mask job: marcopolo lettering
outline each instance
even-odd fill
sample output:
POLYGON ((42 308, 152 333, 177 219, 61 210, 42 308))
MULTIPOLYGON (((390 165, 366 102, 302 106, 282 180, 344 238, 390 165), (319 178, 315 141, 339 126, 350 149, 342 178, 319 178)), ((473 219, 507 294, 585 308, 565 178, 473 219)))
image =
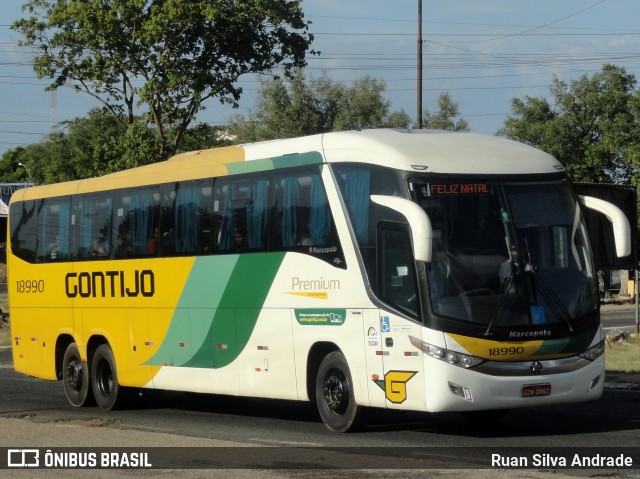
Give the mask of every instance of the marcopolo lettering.
POLYGON ((99 297, 152 297, 155 293, 155 280, 153 270, 135 270, 133 274, 121 270, 117 271, 72 272, 67 274, 65 278, 65 288, 66 294, 69 298, 82 297, 80 298, 99 297))

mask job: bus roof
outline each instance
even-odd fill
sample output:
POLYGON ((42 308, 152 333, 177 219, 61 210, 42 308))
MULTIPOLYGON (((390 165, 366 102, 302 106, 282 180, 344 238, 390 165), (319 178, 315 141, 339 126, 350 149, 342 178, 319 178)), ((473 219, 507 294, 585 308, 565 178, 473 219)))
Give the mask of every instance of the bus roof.
POLYGON ((547 153, 527 145, 500 137, 473 133, 430 130, 369 130, 360 132, 338 132, 325 135, 323 143, 325 157, 327 162, 350 161, 364 161, 405 170, 417 170, 435 173, 468 174, 520 174, 555 173, 565 170, 558 161, 547 153))
POLYGON ((459 174, 504 174, 549 173, 562 171, 563 167, 557 160, 542 151, 517 142, 498 137, 471 133, 462 133, 428 130, 406 130, 377 129, 357 131, 334 132, 290 139, 276 140, 189 152, 176 155, 168 160, 93 178, 18 190, 12 197, 12 201, 106 190, 233 174, 244 172, 269 170, 289 166, 326 162, 363 162, 411 171, 459 174))

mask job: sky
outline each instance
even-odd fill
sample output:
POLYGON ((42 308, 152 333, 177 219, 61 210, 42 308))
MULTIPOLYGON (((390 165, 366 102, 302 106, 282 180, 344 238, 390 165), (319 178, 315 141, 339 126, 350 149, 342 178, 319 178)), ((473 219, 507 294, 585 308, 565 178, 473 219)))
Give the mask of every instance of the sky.
MULTIPOLYGON (((600 71, 604 63, 619 65, 640 79, 640 0, 422 0, 423 72, 423 108, 435 113, 439 94, 448 92, 473 132, 496 134, 510 113, 512 98, 550 97, 549 88, 554 75, 567 82, 600 71)), ((307 78, 314 79, 325 73, 331 80, 350 86, 354 80, 367 75, 386 83, 385 97, 391 102, 390 111, 405 110, 413 120, 417 115, 417 80, 418 0, 302 0, 302 6, 315 37, 312 47, 322 54, 308 57, 307 78)), ((55 95, 45 91, 46 79, 39 80, 33 71, 28 54, 17 46, 20 36, 9 28, 12 22, 21 17, 23 0, 3 0, 0 15, 0 155, 11 149, 40 141, 63 121, 85 116, 91 108, 99 106, 96 100, 67 88, 58 89, 55 95)), ((240 113, 245 115, 256 106, 257 78, 247 77, 240 80, 245 92, 236 111, 213 100, 206 104, 207 109, 197 115, 196 122, 218 125, 227 123, 232 115, 240 113)))

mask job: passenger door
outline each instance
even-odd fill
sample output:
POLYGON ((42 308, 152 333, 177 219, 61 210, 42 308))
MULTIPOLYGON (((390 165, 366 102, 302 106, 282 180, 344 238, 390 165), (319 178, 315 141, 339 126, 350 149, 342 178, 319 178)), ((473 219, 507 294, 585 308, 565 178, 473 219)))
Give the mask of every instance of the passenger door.
POLYGON ((404 409, 411 408, 424 409, 425 393, 423 366, 423 357, 418 348, 411 343, 411 338, 421 339, 420 306, 420 298, 416 273, 416 269, 408 226, 396 223, 381 223, 378 227, 377 245, 378 249, 378 297, 391 308, 381 309, 379 315, 380 342, 384 376, 377 381, 378 386, 384 389, 387 407, 404 409))

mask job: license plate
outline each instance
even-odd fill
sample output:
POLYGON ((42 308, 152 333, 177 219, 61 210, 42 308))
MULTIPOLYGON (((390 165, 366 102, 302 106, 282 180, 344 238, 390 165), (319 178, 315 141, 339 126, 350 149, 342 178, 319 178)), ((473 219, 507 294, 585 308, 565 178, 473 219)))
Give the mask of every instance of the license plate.
POLYGON ((521 393, 522 397, 534 397, 549 396, 551 393, 551 384, 535 384, 533 385, 526 385, 522 386, 521 393))

